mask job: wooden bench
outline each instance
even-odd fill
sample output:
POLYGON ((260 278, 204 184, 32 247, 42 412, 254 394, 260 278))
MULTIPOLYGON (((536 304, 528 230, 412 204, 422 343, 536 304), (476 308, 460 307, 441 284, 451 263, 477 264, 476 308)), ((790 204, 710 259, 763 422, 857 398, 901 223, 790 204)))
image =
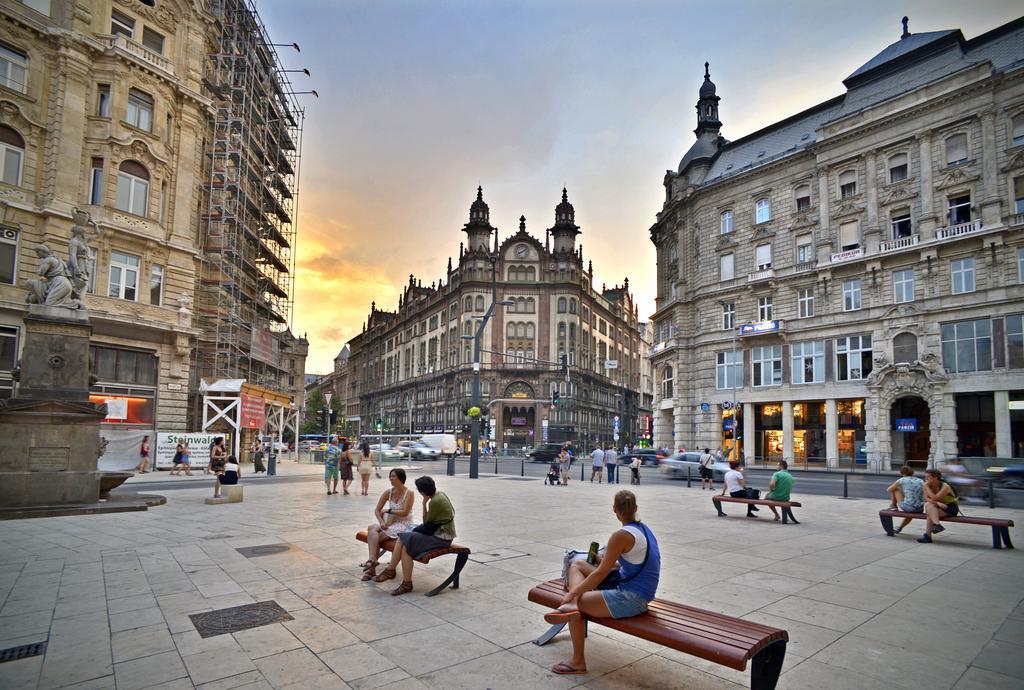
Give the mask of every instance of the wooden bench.
POLYGON ((244 494, 242 485, 225 485, 221 487, 221 496, 216 498, 206 498, 204 503, 209 504, 238 503, 243 502, 244 494))
POLYGON ((802 507, 801 503, 793 501, 780 501, 765 499, 734 498, 734 497, 719 495, 713 495, 712 500, 720 518, 728 516, 721 508, 721 502, 737 503, 751 505, 758 505, 773 506, 781 509, 782 524, 788 524, 789 520, 796 524, 800 524, 795 518, 791 510, 792 507, 802 507))
MULTIPOLYGON (((1009 535, 1009 528, 1014 526, 1014 522, 1010 520, 974 517, 958 516, 954 517, 940 517, 941 522, 991 526, 992 530, 993 549, 1000 549, 1004 546, 1009 549, 1014 548, 1009 535)), ((884 530, 888 536, 894 536, 893 518, 927 519, 924 512, 906 512, 889 509, 879 510, 879 516, 884 530)))
MULTIPOLYGON (((788 631, 725 615, 654 598, 645 614, 621 619, 584 617, 585 621, 594 623, 740 671, 746 671, 747 661, 752 661, 751 674, 751 689, 756 690, 774 690, 782 668, 788 639, 788 631)), ((528 594, 528 601, 556 609, 565 595, 563 580, 555 579, 536 586, 528 594)), ((557 624, 534 643, 538 645, 546 645, 565 625, 557 624)))
MULTIPOLYGON (((448 547, 434 550, 424 554, 415 560, 420 563, 427 564, 433 559, 442 556, 452 554, 456 556, 455 568, 451 575, 443 582, 431 591, 427 592, 425 596, 432 597, 438 594, 450 585, 454 589, 459 588, 459 576, 466 564, 471 553, 470 548, 453 543, 448 547)), ((389 539, 380 543, 380 550, 377 555, 377 559, 385 552, 393 552, 397 539, 389 539)), ((356 534, 356 540, 365 543, 367 542, 367 533, 365 529, 356 534)))

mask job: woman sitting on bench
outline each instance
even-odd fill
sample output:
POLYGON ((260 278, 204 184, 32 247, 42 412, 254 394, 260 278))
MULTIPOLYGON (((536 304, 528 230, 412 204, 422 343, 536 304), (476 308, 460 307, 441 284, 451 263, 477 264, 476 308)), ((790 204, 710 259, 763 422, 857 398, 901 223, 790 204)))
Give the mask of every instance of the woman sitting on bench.
POLYGON ((578 675, 587 673, 584 651, 586 630, 582 613, 591 618, 626 618, 644 613, 649 603, 655 597, 660 575, 660 551, 654 534, 636 518, 637 504, 635 495, 631 491, 623 490, 616 493, 613 503, 613 512, 623 526, 610 536, 603 559, 599 554, 595 565, 584 561, 573 561, 568 571, 569 589, 558 609, 544 616, 546 622, 553 624, 569 623, 573 652, 569 661, 557 664, 551 669, 554 673, 564 675, 578 675), (597 589, 617 565, 615 588, 597 589))
POLYGON ((390 489, 382 493, 375 508, 374 513, 378 523, 367 526, 367 542, 369 553, 369 559, 360 565, 364 570, 362 581, 372 580, 376 575, 375 569, 378 564, 377 560, 380 542, 398 538, 399 535, 412 529, 413 525, 410 517, 413 505, 413 492, 405 487, 406 473, 403 468, 394 468, 389 472, 390 489))
POLYGON ((942 475, 938 469, 929 469, 924 472, 926 476, 924 489, 925 499, 924 509, 926 514, 926 531, 917 541, 921 543, 932 543, 932 533, 936 534, 945 530, 940 521, 942 517, 955 517, 959 512, 957 496, 950 485, 942 480, 942 475))
POLYGON ((221 486, 237 485, 239 480, 240 470, 236 457, 232 455, 227 458, 223 468, 223 472, 217 474, 215 480, 215 489, 214 498, 221 498, 221 486))

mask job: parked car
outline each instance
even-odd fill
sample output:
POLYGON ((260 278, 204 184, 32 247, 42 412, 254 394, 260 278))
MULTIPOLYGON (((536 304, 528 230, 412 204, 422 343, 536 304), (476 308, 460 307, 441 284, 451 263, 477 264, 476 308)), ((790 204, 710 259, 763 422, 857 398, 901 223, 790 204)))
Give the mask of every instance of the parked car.
POLYGON ((434 460, 440 457, 440 451, 420 441, 414 441, 406 440, 398 443, 396 449, 404 456, 419 460, 434 460))
POLYGON ((300 451, 314 451, 321 450, 321 442, 316 440, 303 440, 305 441, 300 441, 299 448, 300 451))
MULTIPOLYGON (((702 453, 694 452, 683 452, 662 459, 658 469, 664 474, 673 478, 686 478, 688 473, 694 479, 700 480, 700 464, 699 459, 702 453)), ((712 466, 714 479, 718 481, 724 481, 725 472, 729 469, 728 462, 713 462, 712 466)))
POLYGON ((657 466, 665 456, 661 451, 651 448, 638 448, 631 452, 625 453, 619 456, 619 464, 629 464, 635 457, 640 457, 643 465, 657 466))
POLYGON ((375 454, 380 454, 382 460, 399 460, 402 456, 402 452, 387 443, 380 443, 376 444, 370 444, 371 456, 375 454))
POLYGON ((545 443, 537 446, 530 450, 526 456, 534 462, 539 462, 550 463, 553 459, 557 457, 562 447, 562 444, 552 443, 545 443))

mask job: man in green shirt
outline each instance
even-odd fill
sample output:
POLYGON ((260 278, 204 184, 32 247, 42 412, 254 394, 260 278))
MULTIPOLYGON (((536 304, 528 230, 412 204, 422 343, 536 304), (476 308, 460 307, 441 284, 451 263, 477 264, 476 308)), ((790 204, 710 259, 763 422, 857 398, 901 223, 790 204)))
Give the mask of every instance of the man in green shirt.
MULTIPOLYGON (((794 478, 788 472, 788 463, 784 460, 780 460, 777 466, 777 472, 773 474, 766 499, 778 501, 789 501, 791 492, 794 482, 794 478)), ((780 517, 774 505, 769 507, 774 516, 775 521, 779 521, 780 517)))

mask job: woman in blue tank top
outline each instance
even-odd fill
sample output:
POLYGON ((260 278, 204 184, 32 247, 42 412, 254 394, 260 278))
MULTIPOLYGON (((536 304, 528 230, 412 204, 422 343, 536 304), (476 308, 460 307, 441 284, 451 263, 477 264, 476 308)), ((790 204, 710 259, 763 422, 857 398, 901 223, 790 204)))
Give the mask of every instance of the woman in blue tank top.
POLYGON ((641 614, 647 610, 648 603, 655 598, 660 574, 660 553, 656 538, 647 526, 638 521, 636 497, 631 491, 623 490, 616 493, 612 510, 623 526, 608 539, 604 557, 598 556, 597 564, 593 565, 581 560, 573 561, 568 572, 569 589, 558 609, 545 615, 545 620, 550 624, 569 623, 573 651, 571 659, 553 666, 552 671, 557 674, 570 675, 587 673, 584 651, 586 637, 584 618, 625 618, 641 614), (609 574, 617 566, 619 579, 615 589, 597 589, 609 574))

